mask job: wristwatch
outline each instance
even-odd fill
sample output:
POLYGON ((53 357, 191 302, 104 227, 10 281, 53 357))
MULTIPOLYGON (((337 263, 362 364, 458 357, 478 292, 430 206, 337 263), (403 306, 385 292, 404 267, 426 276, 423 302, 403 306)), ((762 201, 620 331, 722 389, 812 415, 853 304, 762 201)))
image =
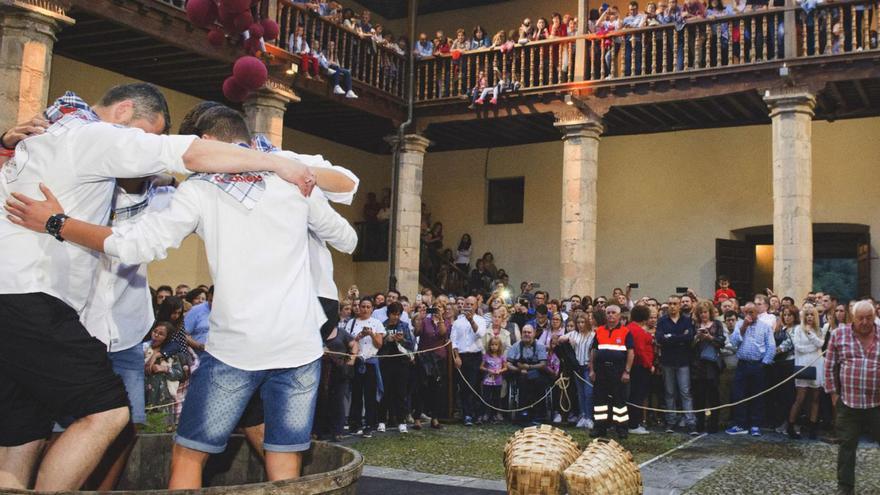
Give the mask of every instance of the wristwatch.
POLYGON ((47 233, 62 242, 64 241, 60 233, 62 229, 64 224, 69 217, 62 213, 51 216, 47 221, 45 228, 47 233))

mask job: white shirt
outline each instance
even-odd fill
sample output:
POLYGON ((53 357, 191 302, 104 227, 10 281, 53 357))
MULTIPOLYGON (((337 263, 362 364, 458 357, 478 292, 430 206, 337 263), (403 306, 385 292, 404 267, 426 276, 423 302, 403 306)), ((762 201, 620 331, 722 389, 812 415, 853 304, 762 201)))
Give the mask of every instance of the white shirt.
MULTIPOLYGON (((191 136, 169 136, 148 134, 139 129, 121 127, 101 122, 87 122, 73 115, 67 115, 47 129, 46 133, 23 140, 17 146, 15 158, 4 165, 1 173, 5 187, 0 188, 0 202, 5 202, 9 193, 16 191, 35 198, 44 198, 38 187, 41 181, 51 189, 69 216, 94 224, 107 225, 111 209, 111 200, 115 185, 114 177, 127 178, 151 176, 166 170, 178 173, 189 173, 183 166, 182 156, 195 138, 191 136)), ((45 293, 58 298, 80 313, 91 292, 99 253, 67 242, 61 242, 43 233, 37 233, 10 223, 3 209, 0 216, 0 294, 45 293)))
MULTIPOLYGON (((155 319, 147 274, 147 264, 124 264, 117 259, 101 253, 97 269, 94 289, 81 314, 81 321, 91 335, 105 344, 110 352, 124 351, 141 343, 155 319)), ((114 227, 133 223, 150 211, 162 211, 168 204, 176 188, 170 187, 150 188, 141 193, 129 193, 117 186, 114 198, 114 209, 117 214, 113 221, 114 227), (136 208, 143 203, 147 203, 146 208, 131 216, 123 215, 126 208, 136 208)))
POLYGON ((261 370, 302 366, 322 356, 322 345, 319 328, 326 320, 313 284, 309 267, 308 234, 310 230, 349 254, 356 247, 356 236, 350 225, 319 196, 303 197, 298 188, 271 174, 265 176, 266 189, 258 203, 250 210, 214 184, 201 180, 187 180, 177 190, 169 208, 161 214, 151 213, 132 225, 114 229, 114 234, 105 240, 105 251, 127 263, 141 263, 166 257, 167 247, 178 246, 187 235, 195 231, 204 241, 210 270, 215 286, 206 350, 222 362, 243 370, 261 370))
POLYGON ((777 318, 776 316, 768 312, 764 312, 766 313, 759 314, 758 317, 759 320, 767 324, 772 329, 775 331, 777 318))
POLYGON ((473 320, 477 326, 477 331, 474 332, 471 324, 464 315, 460 315, 452 324, 451 337, 452 347, 460 353, 471 353, 483 351, 482 340, 487 331, 487 326, 484 318, 474 314, 473 320))
MULTIPOLYGON (((346 328, 352 337, 356 337, 364 328, 368 328, 372 329, 374 333, 384 335, 386 331, 383 323, 372 317, 364 320, 360 319, 351 320, 347 323, 346 328)), ((365 360, 377 356, 378 350, 374 345, 371 336, 366 336, 358 339, 359 349, 359 356, 365 360)))
MULTIPOLYGON (((387 306, 374 310, 372 314, 372 317, 383 323, 388 319, 387 310, 387 306)), ((411 319, 409 315, 406 311, 402 311, 400 318, 401 320, 411 325, 411 319)))
MULTIPOLYGON (((309 240, 309 255, 311 274, 319 297, 335 300, 339 299, 339 292, 334 280, 334 271, 332 256, 325 243, 321 238, 310 231, 309 240)), ((289 159, 298 160, 310 167, 330 168, 345 175, 355 183, 353 190, 346 193, 336 193, 317 191, 318 199, 323 196, 327 200, 347 205, 351 204, 359 186, 359 180, 357 176, 347 169, 334 165, 319 155, 305 155, 283 150, 272 153, 289 159)))

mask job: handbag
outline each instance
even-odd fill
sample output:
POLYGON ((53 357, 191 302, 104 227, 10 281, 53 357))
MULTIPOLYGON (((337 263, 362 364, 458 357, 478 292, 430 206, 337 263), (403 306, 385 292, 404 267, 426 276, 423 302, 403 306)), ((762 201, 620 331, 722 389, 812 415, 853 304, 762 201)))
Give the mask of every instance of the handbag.
POLYGON ((707 361, 717 365, 719 357, 719 352, 714 345, 708 344, 701 349, 699 359, 703 361, 707 361))
POLYGON ((817 368, 814 366, 801 366, 797 365, 794 366, 795 376, 797 379, 808 380, 817 380, 817 368))

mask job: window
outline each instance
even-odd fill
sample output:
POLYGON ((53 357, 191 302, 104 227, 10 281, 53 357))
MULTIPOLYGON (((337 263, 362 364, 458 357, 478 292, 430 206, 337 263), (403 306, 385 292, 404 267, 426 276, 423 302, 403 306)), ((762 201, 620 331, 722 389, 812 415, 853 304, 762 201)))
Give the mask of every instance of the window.
POLYGON ((489 179, 488 186, 488 224, 504 224, 523 223, 525 177, 515 177, 517 178, 489 179))

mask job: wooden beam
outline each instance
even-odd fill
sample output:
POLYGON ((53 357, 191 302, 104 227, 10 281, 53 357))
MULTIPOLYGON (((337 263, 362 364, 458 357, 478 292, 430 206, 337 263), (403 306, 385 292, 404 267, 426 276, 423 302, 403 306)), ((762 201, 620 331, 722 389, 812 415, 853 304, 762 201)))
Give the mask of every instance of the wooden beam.
POLYGON ((741 117, 746 119, 750 119, 753 117, 752 112, 748 109, 736 99, 736 95, 725 95, 722 100, 727 102, 734 108, 739 112, 741 117))
POLYGON ((826 87, 830 95, 838 108, 844 111, 848 110, 848 106, 844 98, 837 87, 836 82, 829 82, 826 87))
MULTIPOLYGON (((112 34, 130 32, 127 28, 121 27, 114 25, 108 25, 103 29, 89 30, 81 28, 79 20, 75 26, 73 27, 62 30, 59 36, 59 43, 65 43, 80 39, 96 37, 103 37, 112 34), (72 31, 72 34, 67 34, 68 31, 72 31)), ((106 24, 102 22, 101 24, 106 24)))
POLYGON ((857 92, 862 103, 866 107, 871 107, 871 102, 863 86, 861 81, 857 80, 851 81, 857 92))
POLYGON ((682 102, 676 101, 670 103, 670 105, 691 123, 696 125, 700 125, 700 119, 693 116, 691 114, 685 107, 684 109, 682 102))
POLYGON ((82 42, 80 43, 67 45, 65 49, 72 51, 94 51, 98 48, 108 46, 115 46, 126 45, 136 43, 142 46, 145 44, 148 46, 154 46, 155 40, 147 36, 135 36, 130 38, 105 40, 98 42, 82 42))
POLYGON ((736 120, 733 114, 727 110, 724 106, 720 104, 718 100, 714 98, 710 98, 706 100, 719 112, 723 114, 729 120, 736 120))
POLYGON ((706 110, 703 106, 706 100, 686 100, 683 104, 688 106, 695 110, 699 114, 705 119, 710 121, 715 122, 719 121, 718 117, 712 113, 706 110))
POLYGON ((232 63, 239 55, 238 50, 226 46, 214 47, 207 42, 205 37, 207 29, 193 28, 186 18, 185 12, 158 2, 152 2, 150 8, 144 10, 142 4, 124 0, 69 0, 74 7, 95 17, 106 19, 120 25, 125 26, 162 42, 207 58, 212 58, 232 63))
POLYGON ((658 112, 666 117, 669 121, 666 125, 680 126, 685 123, 677 116, 668 111, 665 107, 669 103, 662 103, 662 102, 652 106, 652 108, 658 112))

